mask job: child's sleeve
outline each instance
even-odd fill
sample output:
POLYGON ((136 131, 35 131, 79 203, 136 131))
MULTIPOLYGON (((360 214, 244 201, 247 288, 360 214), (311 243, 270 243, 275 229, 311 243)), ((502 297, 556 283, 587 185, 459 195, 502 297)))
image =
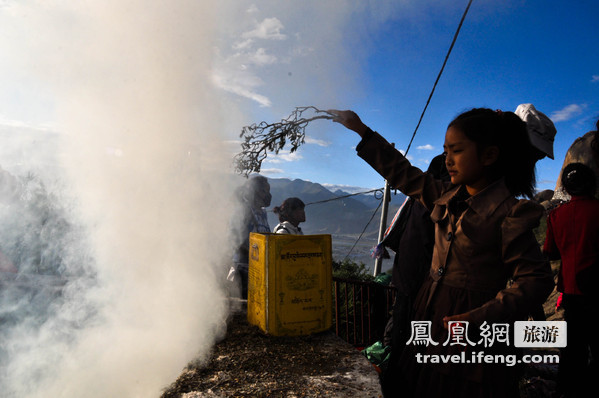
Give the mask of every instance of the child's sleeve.
POLYGON ((359 156, 365 160, 375 170, 384 178, 386 179, 391 187, 398 189, 407 196, 415 197, 430 211, 434 206, 434 202, 441 194, 444 188, 444 184, 440 181, 435 179, 430 175, 415 167, 392 145, 377 133, 369 130, 356 149, 359 156))
POLYGON ((497 322, 508 322, 518 320, 524 320, 532 310, 543 304, 553 289, 555 284, 549 263, 544 257, 533 231, 543 213, 542 206, 527 200, 520 200, 512 209, 502 224, 502 255, 504 264, 511 273, 512 284, 499 292, 494 299, 469 312, 469 317, 475 324, 481 324, 485 319, 488 323, 497 322))

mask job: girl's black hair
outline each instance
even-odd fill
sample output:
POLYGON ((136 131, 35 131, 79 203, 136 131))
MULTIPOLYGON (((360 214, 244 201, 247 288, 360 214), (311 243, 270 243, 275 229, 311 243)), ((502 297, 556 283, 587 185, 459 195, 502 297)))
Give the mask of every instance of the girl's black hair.
POLYGON ((561 181, 564 188, 569 195, 576 196, 593 196, 596 188, 596 177, 592 169, 585 165, 584 164, 575 162, 569 164, 563 169, 562 174, 561 181))
POLYGON ((488 167, 488 176, 494 181, 504 176, 507 188, 515 196, 523 195, 532 198, 534 194, 535 180, 535 159, 532 152, 532 146, 529 139, 525 122, 513 112, 496 111, 486 108, 475 108, 459 115, 447 127, 453 127, 463 132, 467 138, 475 142, 479 151, 490 146, 497 146, 499 150, 499 156, 497 161, 488 167))
POLYGON ((279 222, 290 221, 290 214, 297 209, 302 209, 306 206, 303 201, 296 197, 292 197, 285 199, 281 205, 273 208, 273 213, 278 214, 279 222))

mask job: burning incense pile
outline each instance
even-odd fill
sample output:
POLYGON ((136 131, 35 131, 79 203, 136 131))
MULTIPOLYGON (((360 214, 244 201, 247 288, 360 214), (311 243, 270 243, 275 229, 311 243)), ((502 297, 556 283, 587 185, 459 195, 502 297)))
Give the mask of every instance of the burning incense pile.
POLYGON ((236 172, 247 177, 251 173, 260 171, 261 165, 267 156, 267 152, 278 154, 285 146, 289 141, 291 153, 295 152, 304 142, 305 138, 305 129, 309 122, 319 119, 333 119, 334 115, 326 111, 320 110, 313 106, 308 106, 304 107, 296 107, 294 111, 286 118, 277 123, 268 123, 263 121, 258 124, 253 124, 249 126, 243 126, 240 136, 245 141, 241 143, 242 151, 234 157, 236 172), (313 117, 305 117, 305 113, 314 113, 313 117))

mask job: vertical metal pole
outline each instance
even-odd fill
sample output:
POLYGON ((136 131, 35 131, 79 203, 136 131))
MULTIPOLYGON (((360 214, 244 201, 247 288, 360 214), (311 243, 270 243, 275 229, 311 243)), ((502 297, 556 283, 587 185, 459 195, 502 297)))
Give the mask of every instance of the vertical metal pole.
MULTIPOLYGON (((383 197, 383 203, 380 224, 378 239, 377 243, 380 243, 383 239, 386 228, 386 224, 388 209, 388 205, 390 192, 390 188, 387 180, 385 180, 385 185, 383 197)), ((382 258, 376 258, 375 261, 374 272, 374 276, 380 275, 382 263, 382 258)))
MULTIPOLYGON (((377 244, 381 242, 384 236, 386 228, 386 223, 388 211, 388 205, 390 197, 390 188, 387 180, 385 180, 384 192, 383 197, 383 203, 380 224, 378 239, 377 244)), ((374 270, 373 274, 375 277, 381 273, 382 263, 382 258, 376 258, 375 261, 374 270)), ((395 147, 395 143, 391 143, 392 146, 395 147)))

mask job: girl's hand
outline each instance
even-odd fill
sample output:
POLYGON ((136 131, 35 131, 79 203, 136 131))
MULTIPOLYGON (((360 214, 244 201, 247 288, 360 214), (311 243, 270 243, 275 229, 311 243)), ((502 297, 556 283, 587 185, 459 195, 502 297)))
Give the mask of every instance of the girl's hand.
POLYGON ((448 323, 451 322, 461 322, 470 321, 470 317, 466 312, 465 314, 461 314, 449 316, 445 316, 443 319, 444 327, 446 329, 448 329, 448 323))
POLYGON ((328 110, 328 112, 336 117, 332 120, 339 123, 343 125, 347 128, 356 132, 362 137, 366 131, 367 127, 361 120, 355 112, 348 110, 328 110))

